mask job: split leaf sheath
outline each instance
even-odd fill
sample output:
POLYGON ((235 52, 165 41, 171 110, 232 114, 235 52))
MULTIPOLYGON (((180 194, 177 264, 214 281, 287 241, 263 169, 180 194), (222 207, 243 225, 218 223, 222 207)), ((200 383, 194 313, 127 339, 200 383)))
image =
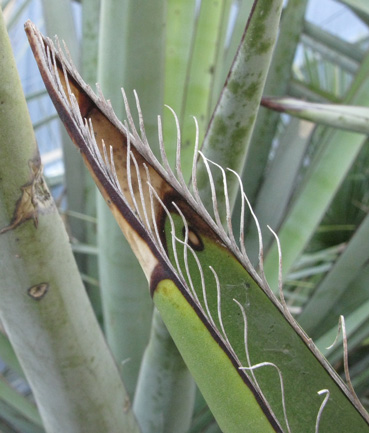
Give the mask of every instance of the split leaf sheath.
MULTIPOLYGON (((79 149, 90 172, 142 266, 149 283, 153 299, 182 355, 221 427, 224 432, 311 431, 318 425, 319 432, 331 431, 334 418, 334 431, 369 431, 369 427, 353 397, 329 365, 271 292, 264 279, 251 267, 244 248, 235 241, 230 223, 226 232, 220 222, 215 191, 213 189, 214 221, 202 204, 196 189, 196 150, 192 175, 193 195, 184 182, 180 165, 180 137, 177 144, 176 176, 169 166, 159 128, 162 164, 156 159, 147 142, 138 99, 139 133, 135 126, 124 94, 128 121, 123 125, 116 117, 111 106, 98 90, 97 97, 80 77, 69 59, 49 40, 44 39, 32 23, 26 23, 26 30, 45 85, 70 136, 79 149), (326 389, 327 399, 316 393, 326 389)), ((211 163, 203 157, 211 181, 211 163)))

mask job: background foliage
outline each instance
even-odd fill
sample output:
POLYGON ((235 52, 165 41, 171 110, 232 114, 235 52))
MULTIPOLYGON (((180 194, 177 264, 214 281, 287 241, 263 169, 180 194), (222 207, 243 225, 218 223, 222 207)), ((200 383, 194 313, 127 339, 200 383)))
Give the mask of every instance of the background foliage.
MULTIPOLYGON (((162 106, 167 103, 178 113, 182 129, 184 173, 188 176, 191 165, 194 137, 193 115, 197 117, 200 127, 200 143, 204 139, 207 127, 240 39, 252 5, 251 1, 153 1, 150 8, 141 1, 101 1, 76 2, 64 1, 8 0, 1 3, 16 57, 43 160, 46 178, 68 230, 73 251, 93 307, 138 415, 145 407, 145 381, 152 371, 145 373, 145 360, 141 362, 148 341, 153 353, 171 353, 177 368, 165 367, 158 361, 158 378, 168 378, 165 388, 178 383, 175 375, 181 371, 180 381, 188 396, 187 403, 177 402, 191 413, 194 396, 194 386, 158 316, 154 314, 143 275, 120 232, 85 172, 80 159, 60 127, 32 62, 22 31, 23 23, 29 17, 50 36, 57 34, 65 40, 85 80, 93 85, 98 80, 120 118, 125 117, 119 90, 123 85, 128 95, 135 88, 139 93, 150 143, 157 144, 156 116, 162 113, 169 160, 174 160, 175 129, 170 112, 162 106)), ((263 107, 259 110, 243 173, 244 187, 262 227, 264 240, 265 270, 272 289, 278 290, 277 250, 272 237, 266 228, 267 224, 277 231, 282 243, 284 274, 284 294, 290 309, 340 374, 343 374, 341 344, 327 351, 336 334, 338 316, 343 313, 346 319, 351 377, 356 390, 364 404, 369 407, 369 339, 368 204, 368 144, 366 135, 339 129, 339 119, 336 127, 324 126, 273 112, 263 107)), ((362 30, 353 40, 328 31, 324 25, 305 19, 310 2, 289 0, 282 17, 281 30, 264 93, 268 96, 291 96, 313 101, 367 106, 369 101, 368 8, 365 1, 340 1, 342 13, 360 22, 362 30)), ((3 361, 0 385, 0 417, 4 431, 24 432, 43 431, 33 404, 33 397, 5 334, 0 333, 0 357, 3 361)), ((188 432, 215 432, 219 431, 201 396, 196 393, 193 417, 189 416, 188 432)), ((250 257, 257 265, 258 239, 252 220, 247 218, 246 248, 250 257)), ((229 149, 224 153, 214 151, 214 160, 229 167, 229 149)), ((236 202, 233 222, 238 223, 240 205, 236 202)))

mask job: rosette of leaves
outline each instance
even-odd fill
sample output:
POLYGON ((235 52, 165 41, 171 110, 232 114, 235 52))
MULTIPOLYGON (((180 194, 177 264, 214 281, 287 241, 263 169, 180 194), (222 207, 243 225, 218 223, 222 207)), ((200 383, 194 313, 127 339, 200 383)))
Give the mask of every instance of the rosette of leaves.
POLYGON ((290 314, 281 294, 279 301, 268 286, 262 268, 257 273, 248 258, 243 241, 243 222, 248 203, 237 173, 232 170, 226 170, 206 158, 196 142, 190 189, 186 184, 181 169, 181 138, 177 119, 174 113, 174 121, 177 126, 177 153, 175 170, 171 168, 167 158, 159 118, 159 135, 161 162, 154 155, 147 140, 139 102, 136 96, 139 127, 135 126, 126 97, 123 91, 128 121, 121 123, 98 88, 97 96, 83 81, 71 62, 58 45, 43 37, 32 24, 28 23, 26 29, 45 84, 59 114, 97 185, 142 266, 148 281, 152 298, 187 365, 223 432, 260 431, 296 432, 301 431, 369 431, 368 416, 353 392, 345 385, 290 314), (240 236, 236 241, 231 221, 231 209, 226 176, 234 176, 239 183, 242 198, 240 236), (213 215, 209 214, 202 202, 197 186, 197 162, 199 158, 207 171, 212 200, 213 215), (214 185, 213 170, 218 170, 223 181, 222 192, 214 185), (218 202, 224 203, 224 209, 219 209, 218 202), (220 215, 225 215, 225 229, 220 215))

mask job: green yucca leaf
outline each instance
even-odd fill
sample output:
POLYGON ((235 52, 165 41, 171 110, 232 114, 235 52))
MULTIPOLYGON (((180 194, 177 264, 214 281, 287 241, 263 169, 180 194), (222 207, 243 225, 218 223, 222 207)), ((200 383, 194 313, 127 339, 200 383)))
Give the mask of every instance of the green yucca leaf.
POLYGON ((354 11, 359 14, 363 14, 364 16, 368 18, 369 16, 369 5, 367 1, 365 0, 337 0, 341 3, 344 4, 350 8, 354 11))
MULTIPOLYGON (((97 97, 82 80, 68 59, 48 40, 44 40, 32 24, 28 23, 26 29, 45 84, 61 118, 122 230, 141 264, 149 283, 152 297, 181 354, 209 405, 221 429, 225 432, 290 432, 313 431, 326 432, 369 431, 367 414, 291 316, 284 302, 280 303, 269 289, 262 272, 259 276, 249 262, 243 243, 243 229, 238 244, 233 235, 227 184, 224 180, 224 198, 227 229, 222 226, 217 203, 218 199, 210 167, 211 163, 196 147, 192 175, 193 196, 184 181, 180 165, 180 138, 178 142, 175 174, 170 168, 161 137, 161 126, 159 121, 159 140, 161 147, 162 165, 156 159, 147 142, 140 106, 136 97, 139 122, 139 132, 136 128, 124 93, 128 121, 123 125, 116 117, 111 107, 99 91, 97 97), (196 162, 200 156, 209 173, 209 182, 213 205, 214 219, 206 211, 197 191, 196 162)), ((244 216, 246 197, 242 194, 243 202, 241 222, 244 216)), ((215 165, 225 180, 226 171, 215 165)), ((231 171, 237 182, 239 175, 231 171)))
POLYGON ((365 134, 369 134, 369 107, 364 107, 334 104, 323 104, 304 101, 292 98, 263 98, 262 104, 266 107, 292 115, 303 119, 322 124, 365 134))
MULTIPOLYGON (((277 0, 259 0, 254 2, 242 39, 218 102, 211 119, 203 144, 204 153, 211 159, 240 173, 244 165, 256 119, 261 99, 278 32, 283 1, 277 0)), ((199 163, 200 168, 198 186, 201 197, 206 202, 210 196, 210 187, 205 170, 201 167, 204 163, 200 158, 199 163)), ((230 205, 232 210, 236 198, 238 183, 233 176, 227 174, 229 186, 228 192, 230 205)), ((222 188, 223 180, 222 173, 214 171, 214 182, 217 190, 222 188)), ((225 199, 221 194, 218 199, 220 209, 225 208, 225 199)))
MULTIPOLYGON (((1 107, 0 124, 1 133, 0 158, 0 313, 2 328, 6 333, 32 390, 43 425, 48 432, 65 431, 70 432, 85 431, 92 432, 112 431, 139 432, 131 409, 126 406, 127 396, 115 364, 101 333, 74 260, 65 228, 42 175, 42 166, 30 119, 3 18, 0 11, 0 103, 1 107)), ((19 398, 7 388, 2 387, 0 402, 0 431, 40 432, 41 428, 32 428, 31 424, 40 423, 35 408, 19 398), (22 423, 22 418, 28 418, 31 422, 22 423)), ((8 350, 7 362, 14 366, 12 353, 8 350)), ((1 355, 5 355, 3 342, 1 355)))

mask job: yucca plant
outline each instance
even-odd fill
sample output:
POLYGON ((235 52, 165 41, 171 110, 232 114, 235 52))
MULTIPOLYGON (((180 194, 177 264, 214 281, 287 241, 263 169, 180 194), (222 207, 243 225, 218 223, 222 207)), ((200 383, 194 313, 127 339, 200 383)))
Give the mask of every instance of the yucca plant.
MULTIPOLYGON (((305 61, 299 75, 292 75, 291 66, 299 36, 306 26, 303 19, 307 2, 289 0, 279 24, 283 1, 229 2, 178 2, 101 2, 98 63, 94 69, 95 50, 83 56, 89 82, 94 81, 93 70, 121 119, 128 115, 128 123, 121 125, 102 95, 94 96, 62 53, 43 40, 29 23, 28 33, 47 88, 69 132, 144 269, 156 307, 149 330, 152 307, 143 278, 103 200, 97 199, 99 267, 105 336, 120 370, 122 382, 102 338, 71 256, 61 224, 42 178, 33 139, 27 148, 14 152, 14 143, 27 143, 32 134, 21 100, 7 90, 19 88, 19 83, 3 80, 3 102, 16 107, 3 116, 2 162, 3 216, 1 226, 2 322, 34 393, 46 431, 104 431, 181 432, 220 431, 195 387, 188 366, 223 431, 368 431, 368 417, 352 389, 347 373, 348 389, 293 320, 291 310, 318 340, 321 351, 335 340, 338 314, 345 313, 350 354, 354 359, 352 380, 365 400, 366 326, 365 264, 367 260, 365 208, 366 204, 365 139, 366 127, 366 109, 345 107, 349 104, 367 105, 367 58, 363 52, 343 93, 331 99, 346 104, 338 106, 312 105, 280 97, 301 91, 328 96, 328 89, 319 89, 320 82, 297 81, 312 65, 305 61), (259 104, 332 126, 316 128, 305 120, 279 120, 279 114, 259 104), (346 208, 353 196, 358 210, 348 224, 335 210, 346 208), (266 224, 279 232, 283 256, 283 277, 279 267, 280 247, 266 224), (164 110, 158 133, 157 116, 166 102, 175 110, 164 110), (132 89, 136 88, 141 104, 136 111, 132 89), (123 85, 126 92, 125 109, 118 91, 123 85), (337 238, 321 234, 328 229, 340 233, 337 238), (223 88, 233 55, 237 56, 223 88), (239 177, 245 161, 243 187, 239 177), (239 50, 236 46, 248 21, 239 50), (162 166, 154 155, 162 156, 162 166), (228 16, 236 17, 229 26, 228 16), (174 344, 161 318, 174 338, 174 344), (200 153, 195 144, 203 143, 200 153)), ((41 423, 27 399, 15 405, 27 425, 16 424, 8 408, 2 417, 14 430, 40 431, 41 423)), ((97 1, 83 4, 84 33, 96 36, 97 1)), ((347 368, 337 344, 330 357, 339 371, 347 368)), ((2 76, 16 79, 9 59, 2 63, 2 76)), ((10 365, 17 366, 5 337, 1 357, 7 348, 10 365)), ((4 56, 11 59, 3 26, 4 56)), ((357 3, 354 10, 365 17, 366 10, 357 3)), ((1 397, 9 405, 9 387, 1 397)), ((57 18, 67 10, 70 2, 65 2, 57 18)), ((91 271, 92 264, 78 263, 91 271)), ((95 311, 100 312, 94 296, 95 311)))

